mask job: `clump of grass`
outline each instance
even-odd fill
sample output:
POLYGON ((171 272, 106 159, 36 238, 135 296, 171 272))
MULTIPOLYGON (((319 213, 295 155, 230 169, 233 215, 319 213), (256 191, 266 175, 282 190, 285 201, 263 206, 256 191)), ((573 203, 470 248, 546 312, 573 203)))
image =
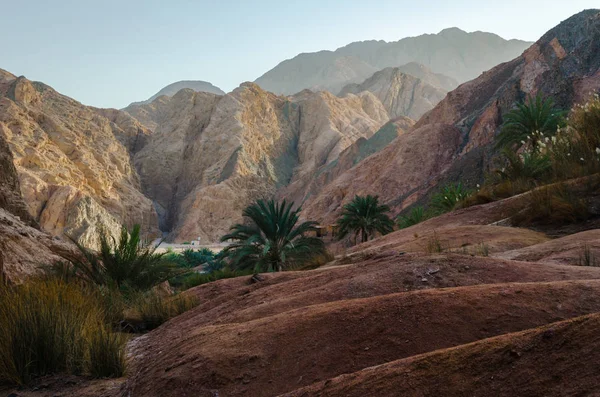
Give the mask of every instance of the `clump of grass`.
POLYGON ((104 326, 100 326, 96 331, 90 335, 89 342, 89 371, 90 375, 100 378, 113 377, 120 377, 124 375, 126 370, 126 361, 125 346, 127 342, 127 338, 124 334, 112 332, 104 326))
POLYGON ((584 245, 580 254, 579 259, 579 266, 589 266, 596 267, 600 266, 596 257, 592 251, 590 246, 588 245, 584 245))
POLYGON ((478 256, 488 257, 489 255, 489 247, 486 243, 480 242, 475 248, 475 255, 478 256))
POLYGON ((578 222, 588 219, 590 213, 585 201, 580 198, 570 189, 563 185, 553 185, 534 190, 528 195, 526 207, 511 218, 511 223, 515 226, 532 225, 536 224, 545 225, 560 225, 578 222))
POLYGON ((407 215, 403 215, 399 216, 397 222, 399 229, 403 229, 420 223, 428 219, 429 217, 425 211, 423 207, 419 206, 413 208, 407 215))
MULTIPOLYGON (((92 370, 97 376, 121 376, 117 371, 104 372, 96 367, 103 363, 92 363, 90 358, 92 347, 99 337, 98 333, 106 331, 104 323, 104 314, 97 302, 96 294, 92 291, 82 289, 79 285, 66 283, 57 279, 31 281, 24 285, 9 287, 0 290, 0 382, 22 385, 28 383, 35 377, 58 372, 73 374, 81 374, 92 370)), ((123 355, 123 343, 104 346, 104 359, 123 355)), ((120 367, 124 370, 124 364, 120 367)))
POLYGON ((440 239, 436 232, 434 231, 433 235, 428 238, 426 248, 426 252, 430 254, 438 253, 442 253, 444 250, 444 248, 440 239))
POLYGON ((193 308, 198 304, 197 299, 189 295, 180 295, 173 297, 164 297, 154 291, 141 294, 133 299, 133 309, 142 322, 146 330, 151 330, 156 328, 166 322, 170 319, 179 315, 193 308))

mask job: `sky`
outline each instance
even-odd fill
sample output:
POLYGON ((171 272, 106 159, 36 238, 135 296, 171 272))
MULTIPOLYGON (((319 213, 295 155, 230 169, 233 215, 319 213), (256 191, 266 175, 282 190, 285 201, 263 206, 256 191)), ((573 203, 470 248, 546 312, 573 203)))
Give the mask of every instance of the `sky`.
POLYGON ((282 61, 303 52, 334 50, 351 42, 376 39, 390 41, 426 33, 437 33, 447 27, 458 27, 469 32, 478 30, 495 33, 507 39, 513 38, 534 41, 563 20, 584 9, 600 7, 598 0, 506 0, 500 1, 478 0, 429 1, 379 0, 221 0, 171 1, 135 0, 0 0, 2 16, 3 47, 0 53, 0 67, 18 76, 23 75, 32 80, 44 82, 62 93, 90 106, 123 108, 133 101, 145 100, 170 83, 181 80, 206 80, 229 92, 245 81, 253 81, 282 61))

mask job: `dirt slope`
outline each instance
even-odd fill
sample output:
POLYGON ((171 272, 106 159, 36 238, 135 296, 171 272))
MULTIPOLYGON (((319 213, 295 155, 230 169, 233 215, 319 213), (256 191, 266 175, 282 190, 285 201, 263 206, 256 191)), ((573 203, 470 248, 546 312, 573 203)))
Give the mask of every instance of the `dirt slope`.
POLYGON ((410 257, 391 254, 366 259, 360 264, 273 277, 261 284, 248 285, 238 279, 228 280, 197 288, 195 292, 207 302, 139 339, 133 344, 134 368, 122 395, 216 395, 234 395, 271 396, 341 374, 425 352, 533 327, 599 310, 600 281, 575 281, 485 285, 515 281, 542 281, 599 277, 600 269, 528 264, 454 255, 447 257, 410 257), (476 286, 438 289, 434 287, 482 284, 476 286), (219 294, 217 299, 209 300, 215 293, 219 294))
POLYGON ((493 255, 496 257, 506 259, 567 265, 579 265, 583 260, 585 247, 589 248, 591 255, 591 262, 594 262, 596 266, 600 266, 600 229, 595 229, 551 240, 540 244, 533 245, 519 249, 502 252, 493 255))
POLYGON ((367 369, 310 386, 285 395, 290 397, 325 396, 413 396, 504 396, 508 397, 597 396, 599 380, 597 364, 600 360, 600 337, 597 331, 600 324, 600 314, 587 316, 552 324, 532 330, 501 336, 454 348, 434 352, 367 369))

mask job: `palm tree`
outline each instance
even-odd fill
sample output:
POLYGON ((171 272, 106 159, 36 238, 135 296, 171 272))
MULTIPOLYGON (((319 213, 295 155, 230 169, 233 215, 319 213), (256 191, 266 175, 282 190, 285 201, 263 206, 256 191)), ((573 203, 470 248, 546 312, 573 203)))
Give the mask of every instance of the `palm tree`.
POLYGON ((140 290, 147 290, 183 272, 177 269, 175 264, 165 258, 163 254, 155 253, 156 247, 142 243, 140 235, 140 225, 135 225, 130 233, 123 225, 118 242, 104 231, 99 231, 100 248, 99 252, 93 251, 83 246, 74 239, 70 238, 77 246, 81 254, 80 257, 70 260, 78 275, 85 280, 94 284, 113 287, 120 289, 124 287, 140 290))
POLYGON ((326 253, 324 242, 320 238, 307 236, 306 233, 317 231, 316 222, 305 222, 297 225, 301 209, 292 210, 293 204, 285 201, 278 203, 273 200, 258 200, 243 211, 243 215, 249 219, 249 224, 237 224, 231 227, 230 233, 221 238, 221 242, 232 241, 230 245, 223 250, 223 258, 228 260, 233 268, 239 270, 252 270, 256 272, 267 271, 280 271, 303 265, 316 256, 326 253))
POLYGON ((344 238, 350 231, 354 232, 355 238, 361 235, 361 242, 365 242, 372 237, 378 232, 383 235, 393 231, 394 222, 385 214, 391 210, 387 205, 379 205, 378 196, 374 196, 368 195, 364 197, 356 195, 350 203, 344 205, 342 213, 338 223, 340 228, 339 235, 340 239, 344 238))
POLYGON ((526 103, 517 103, 516 108, 507 113, 504 117, 504 122, 501 128, 501 131, 497 138, 497 148, 510 147, 514 145, 521 146, 526 143, 531 143, 532 148, 536 149, 541 141, 552 136, 557 132, 558 128, 564 126, 565 122, 564 117, 564 112, 554 107, 554 101, 550 98, 545 99, 539 94, 534 98, 529 96, 526 103))

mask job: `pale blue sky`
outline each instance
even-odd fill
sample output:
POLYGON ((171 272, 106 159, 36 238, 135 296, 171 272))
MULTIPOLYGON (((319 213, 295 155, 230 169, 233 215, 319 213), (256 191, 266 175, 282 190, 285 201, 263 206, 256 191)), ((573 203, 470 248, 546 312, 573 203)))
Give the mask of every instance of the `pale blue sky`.
POLYGON ((534 41, 549 29, 573 14, 587 8, 600 7, 598 0, 509 0, 497 1, 445 0, 413 1, 391 0, 277 0, 244 1, 222 0, 171 1, 133 0, 0 0, 3 39, 0 68, 50 85, 60 92, 89 105, 121 108, 133 101, 146 99, 166 85, 179 80, 207 80, 228 92, 244 81, 252 81, 283 60, 301 53, 337 48, 354 41, 377 39, 392 41, 425 33, 436 33, 445 28, 455 26, 467 31, 481 30, 496 33, 505 38, 516 38, 534 41))

